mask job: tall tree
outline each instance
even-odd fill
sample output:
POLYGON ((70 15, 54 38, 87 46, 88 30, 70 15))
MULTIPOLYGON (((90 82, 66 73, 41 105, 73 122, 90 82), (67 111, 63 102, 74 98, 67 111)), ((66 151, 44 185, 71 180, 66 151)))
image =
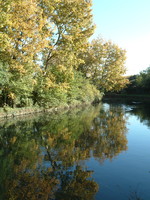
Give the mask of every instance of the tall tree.
POLYGON ((107 91, 119 90, 125 86, 127 82, 127 79, 123 76, 126 70, 124 63, 126 58, 125 54, 125 50, 123 50, 116 45, 109 41, 107 42, 100 38, 96 38, 98 39, 93 40, 89 46, 86 53, 85 54, 81 54, 82 59, 84 59, 84 64, 81 64, 80 69, 85 75, 88 78, 92 80, 93 84, 97 86, 100 90, 104 92, 107 91))
POLYGON ((56 0, 52 1, 46 0, 39 0, 39 5, 43 10, 43 14, 46 18, 52 29, 51 33, 47 39, 49 44, 44 49, 42 52, 42 70, 37 75, 37 81, 38 83, 35 88, 34 93, 36 97, 34 101, 39 101, 40 99, 44 99, 44 101, 48 101, 50 99, 49 94, 54 94, 54 90, 59 92, 57 93, 63 93, 67 92, 70 83, 74 78, 74 69, 78 68, 79 64, 84 61, 78 56, 81 52, 85 52, 88 44, 88 38, 92 35, 94 30, 94 26, 92 22, 91 5, 91 1, 80 0, 56 0))
POLYGON ((43 9, 44 14, 51 25, 52 25, 53 29, 52 33, 52 37, 49 37, 49 45, 43 53, 44 58, 45 70, 47 70, 48 66, 55 65, 59 66, 60 70, 62 70, 62 64, 69 72, 68 68, 77 67, 81 60, 77 56, 78 54, 86 49, 89 37, 93 34, 94 26, 92 22, 91 5, 91 0, 88 1, 84 0, 56 0, 52 1, 46 0, 40 0, 40 5, 43 9))
POLYGON ((1 1, 0 8, 3 12, 2 19, 3 23, 1 25, 1 37, 4 37, 6 41, 3 45, 1 51, 1 72, 3 79, 1 79, 1 91, 5 97, 4 103, 8 103, 9 99, 15 102, 19 99, 26 98, 30 95, 32 90, 34 81, 33 80, 33 75, 37 66, 35 62, 35 58, 37 53, 41 51, 41 48, 45 46, 47 42, 43 36, 44 33, 43 28, 46 22, 42 15, 42 11, 35 0, 32 1, 30 0, 23 1, 19 0, 13 1, 15 0, 9 1, 1 1), (8 72, 9 79, 6 83, 5 78, 8 72))

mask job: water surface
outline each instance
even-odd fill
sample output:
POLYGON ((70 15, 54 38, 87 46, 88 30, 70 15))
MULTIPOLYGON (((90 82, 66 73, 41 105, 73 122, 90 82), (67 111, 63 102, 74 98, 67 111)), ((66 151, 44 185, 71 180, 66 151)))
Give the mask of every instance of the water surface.
POLYGON ((97 106, 92 106, 82 109, 77 109, 70 112, 66 112, 53 115, 49 114, 13 120, 2 121, 0 124, 0 199, 5 200, 9 199, 18 200, 25 199, 34 200, 92 200, 120 200, 137 199, 150 200, 150 106, 139 104, 109 104, 105 103, 97 106))

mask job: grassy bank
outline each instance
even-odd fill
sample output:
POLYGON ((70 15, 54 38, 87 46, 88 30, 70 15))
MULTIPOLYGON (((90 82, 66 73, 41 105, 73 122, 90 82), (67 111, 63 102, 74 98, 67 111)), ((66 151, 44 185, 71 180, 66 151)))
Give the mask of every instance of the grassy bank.
POLYGON ((68 104, 55 107, 50 108, 38 107, 31 107, 17 108, 13 108, 6 106, 2 108, 0 108, 0 116, 1 120, 3 118, 18 117, 16 116, 31 115, 29 114, 35 115, 37 113, 42 113, 47 112, 52 113, 56 112, 54 113, 60 112, 64 110, 68 110, 73 109, 79 107, 84 107, 84 106, 92 104, 94 102, 75 102, 77 103, 66 105, 68 104))

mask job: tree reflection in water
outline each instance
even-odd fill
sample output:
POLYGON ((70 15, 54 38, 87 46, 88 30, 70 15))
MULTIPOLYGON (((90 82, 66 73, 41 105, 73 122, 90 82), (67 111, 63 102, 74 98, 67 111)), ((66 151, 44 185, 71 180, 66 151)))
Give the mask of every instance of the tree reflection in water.
POLYGON ((72 112, 68 112, 57 115, 47 115, 42 117, 29 119, 16 122, 9 122, 1 124, 0 145, 0 199, 14 199, 18 200, 23 199, 43 199, 57 199, 64 200, 62 199, 73 200, 71 199, 89 200, 94 199, 94 196, 98 190, 98 184, 93 180, 91 176, 93 172, 83 165, 81 161, 89 158, 92 156, 102 162, 106 159, 111 159, 122 151, 127 150, 126 127, 126 119, 124 114, 124 110, 120 107, 110 107, 106 109, 100 105, 96 107, 91 106, 83 110, 77 110, 72 112))
POLYGON ((150 104, 148 103, 141 103, 137 105, 135 106, 137 107, 133 107, 133 108, 129 113, 132 115, 137 116, 141 123, 145 124, 146 126, 150 127, 150 104))

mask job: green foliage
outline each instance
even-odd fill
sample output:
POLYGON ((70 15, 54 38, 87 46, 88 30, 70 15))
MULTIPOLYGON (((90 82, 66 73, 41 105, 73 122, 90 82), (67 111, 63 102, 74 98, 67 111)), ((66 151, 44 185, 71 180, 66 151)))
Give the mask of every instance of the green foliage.
POLYGON ((139 73, 141 74, 137 75, 136 79, 136 83, 139 88, 140 86, 140 88, 145 90, 150 91, 150 67, 147 68, 147 69, 139 73))
POLYGON ((122 93, 129 94, 133 94, 137 95, 135 94, 142 95, 149 95, 150 93, 150 67, 146 68, 148 69, 142 71, 138 74, 137 75, 129 76, 128 78, 130 82, 130 83, 127 88, 125 88, 122 92, 122 93))
POLYGON ((90 84, 89 80, 85 79, 82 74, 82 73, 75 71, 74 70, 73 76, 75 78, 71 79, 70 78, 70 82, 62 84, 54 84, 49 79, 49 85, 46 84, 48 84, 48 80, 44 81, 40 76, 38 79, 39 83, 35 85, 33 96, 33 101, 41 106, 49 107, 54 106, 59 106, 68 104, 75 105, 83 103, 90 103, 97 99, 101 100, 102 96, 99 91, 98 91, 94 85, 90 84))
POLYGON ((95 86, 90 84, 89 80, 85 79, 81 73, 77 72, 75 72, 74 78, 70 84, 69 87, 67 94, 68 96, 68 100, 70 104, 71 102, 75 100, 81 102, 86 102, 86 103, 94 101, 94 99, 98 99, 100 100, 102 96, 98 90, 97 90, 95 86))
POLYGON ((32 100, 30 97, 33 89, 33 85, 32 74, 25 74, 24 76, 17 73, 11 73, 9 70, 9 65, 6 63, 2 63, 1 61, 0 66, 0 95, 1 105, 7 104, 12 107, 16 106, 29 106, 32 104, 32 100))

